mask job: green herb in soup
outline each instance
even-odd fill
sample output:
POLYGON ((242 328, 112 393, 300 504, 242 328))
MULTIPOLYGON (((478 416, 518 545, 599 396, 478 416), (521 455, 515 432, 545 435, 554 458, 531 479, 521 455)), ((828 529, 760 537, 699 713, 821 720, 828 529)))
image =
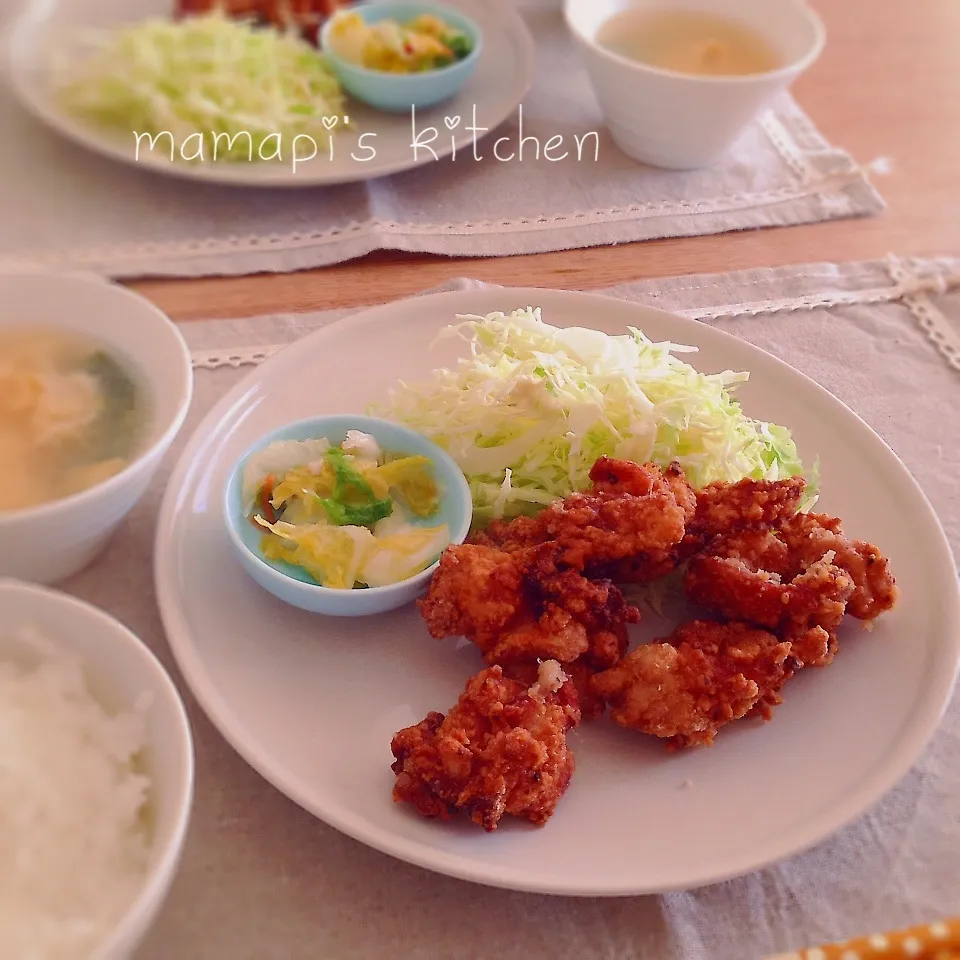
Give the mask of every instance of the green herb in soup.
POLYGON ((146 423, 146 404, 143 391, 121 360, 92 339, 64 329, 32 324, 0 326, 0 510, 22 509, 57 500, 94 486, 124 469, 138 453, 146 423))

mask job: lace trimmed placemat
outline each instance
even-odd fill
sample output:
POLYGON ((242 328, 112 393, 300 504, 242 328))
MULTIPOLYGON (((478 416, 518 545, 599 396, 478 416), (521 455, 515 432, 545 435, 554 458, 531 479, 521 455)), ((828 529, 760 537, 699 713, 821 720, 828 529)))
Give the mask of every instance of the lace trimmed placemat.
MULTIPOLYGON (((878 213, 884 204, 862 168, 846 152, 826 142, 794 100, 786 95, 744 134, 724 163, 711 170, 676 173, 645 168, 621 154, 604 132, 598 107, 558 12, 527 12, 538 50, 537 80, 523 103, 523 133, 544 143, 554 135, 579 136, 598 130, 599 148, 557 163, 529 158, 499 163, 486 148, 481 163, 470 154, 393 177, 338 187, 285 190, 249 190, 187 182, 116 164, 67 143, 26 115, 0 83, 0 203, 0 262, 81 268, 112 277, 231 275, 292 271, 337 263, 380 249, 458 256, 506 256, 800 223, 878 213)), ((501 128, 500 135, 518 139, 518 115, 501 128)))
MULTIPOLYGON (((713 321, 850 307, 896 304, 906 311, 928 342, 950 367, 960 374, 960 296, 947 301, 950 313, 944 313, 938 305, 943 297, 960 289, 960 258, 902 258, 891 255, 884 259, 842 264, 820 263, 736 272, 723 275, 698 275, 629 283, 598 292, 619 296, 700 320, 713 321)), ((253 318, 193 322, 184 326, 194 347, 194 366, 200 370, 256 365, 305 334, 354 312, 348 309, 315 313, 267 315, 253 318)), ((463 277, 435 289, 441 291, 484 284, 463 277)))
MULTIPOLYGON (((473 886, 409 866, 351 841, 286 800, 245 764, 216 732, 180 680, 195 735, 198 773, 192 825, 180 872, 139 960, 317 960, 527 960, 536 956, 558 960, 752 960, 887 930, 930 924, 960 913, 960 701, 954 700, 937 735, 907 778, 857 821, 811 851, 738 880, 669 896, 599 900, 543 897, 473 886)), ((889 260, 839 265, 827 263, 627 284, 603 292, 697 317, 774 353, 828 388, 879 431, 920 481, 960 556, 960 419, 955 415, 960 395, 960 259, 889 260)), ((199 370, 190 418, 154 485, 98 562, 64 587, 109 611, 138 633, 179 680, 159 619, 149 574, 157 512, 170 466, 195 426, 221 396, 268 354, 345 315, 343 311, 183 324, 199 370)), ((651 829, 641 812, 625 829, 651 829)), ((290 735, 312 737, 325 731, 303 730, 290 735)))

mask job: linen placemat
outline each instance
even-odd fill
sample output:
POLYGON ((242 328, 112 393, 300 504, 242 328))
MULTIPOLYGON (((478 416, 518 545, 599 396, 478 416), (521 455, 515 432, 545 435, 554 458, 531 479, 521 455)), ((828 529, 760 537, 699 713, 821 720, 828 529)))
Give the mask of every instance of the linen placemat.
MULTIPOLYGON (((559 12, 541 11, 525 14, 537 47, 536 81, 523 102, 523 133, 545 143, 551 136, 599 133, 599 149, 559 162, 531 158, 499 163, 485 144, 481 163, 471 153, 389 178, 337 187, 271 190, 231 188, 186 181, 111 162, 60 139, 27 115, 0 81, 0 208, 0 261, 87 269, 111 277, 229 275, 300 270, 338 263, 381 248, 456 256, 505 256, 817 221, 878 213, 884 204, 862 168, 843 150, 826 142, 794 100, 786 95, 748 129, 723 163, 710 170, 676 173, 641 166, 620 153, 604 131, 600 111, 559 12)), ((509 119, 499 134, 518 140, 519 114, 509 119)), ((461 4, 488 7, 493 0, 456 0, 461 4)))
MULTIPOLYGON (((140 955, 141 960, 395 960, 524 960, 533 956, 562 960, 751 960, 881 931, 930 923, 960 914, 960 700, 955 699, 936 737, 908 776, 861 819, 809 852, 738 880, 662 897, 578 900, 511 893, 441 877, 384 856, 339 834, 286 800, 241 760, 210 725, 176 671, 157 612, 152 586, 152 544, 157 512, 171 462, 208 409, 257 362, 284 345, 345 315, 341 311, 184 324, 198 366, 195 399, 189 421, 162 473, 99 562, 63 586, 118 616, 156 651, 180 685, 193 723, 197 753, 197 793, 184 860, 167 904, 140 955)), ((832 391, 882 434, 921 482, 960 556, 960 417, 960 260, 890 260, 839 265, 825 263, 713 276, 692 276, 624 285, 605 292, 694 316, 776 354, 832 391)), ((303 729, 290 736, 314 737, 319 732, 303 729)))

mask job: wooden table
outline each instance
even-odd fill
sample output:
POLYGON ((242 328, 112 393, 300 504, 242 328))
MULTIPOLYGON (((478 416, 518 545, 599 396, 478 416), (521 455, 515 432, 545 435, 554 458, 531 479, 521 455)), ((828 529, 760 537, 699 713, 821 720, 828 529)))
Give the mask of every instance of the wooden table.
POLYGON ((178 320, 239 316, 381 303, 416 292, 458 275, 500 283, 576 289, 598 288, 633 279, 818 261, 837 261, 876 258, 891 252, 916 255, 960 254, 960 0, 814 0, 829 29, 827 48, 821 60, 797 83, 794 93, 826 137, 865 163, 882 156, 893 159, 893 173, 876 181, 890 208, 878 217, 704 237, 665 240, 521 257, 462 260, 418 255, 380 253, 338 266, 293 274, 180 281, 150 281, 133 284, 178 320))

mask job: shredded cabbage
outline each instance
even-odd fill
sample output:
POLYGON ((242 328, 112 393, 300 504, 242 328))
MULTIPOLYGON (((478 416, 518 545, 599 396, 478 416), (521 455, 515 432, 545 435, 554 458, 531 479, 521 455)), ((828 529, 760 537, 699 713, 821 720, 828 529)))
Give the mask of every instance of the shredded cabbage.
MULTIPOLYGON (((416 429, 450 453, 471 485, 477 526, 498 518, 533 513, 558 498, 588 487, 590 468, 602 455, 665 465, 678 460, 695 489, 715 481, 736 481, 746 477, 776 479, 802 474, 803 466, 790 432, 784 427, 747 418, 732 392, 750 377, 746 372, 701 373, 674 355, 697 352, 695 347, 653 342, 636 328, 618 337, 583 328, 556 328, 542 321, 540 309, 526 308, 508 315, 462 316, 440 336, 458 335, 468 342, 471 353, 454 368, 436 371, 431 382, 419 384, 398 383, 380 414, 416 429)), ((816 469, 808 477, 806 508, 816 499, 816 469)))
MULTIPOLYGON (((328 148, 331 133, 323 119, 336 130, 350 125, 344 115, 345 100, 338 82, 322 55, 299 37, 228 18, 219 11, 178 21, 151 19, 112 31, 93 33, 85 56, 66 55, 60 66, 60 91, 64 108, 79 117, 130 134, 171 135, 182 159, 239 161, 284 159, 298 134, 311 137, 321 150, 328 148)), ((156 144, 159 151, 167 149, 166 140, 156 144)))

